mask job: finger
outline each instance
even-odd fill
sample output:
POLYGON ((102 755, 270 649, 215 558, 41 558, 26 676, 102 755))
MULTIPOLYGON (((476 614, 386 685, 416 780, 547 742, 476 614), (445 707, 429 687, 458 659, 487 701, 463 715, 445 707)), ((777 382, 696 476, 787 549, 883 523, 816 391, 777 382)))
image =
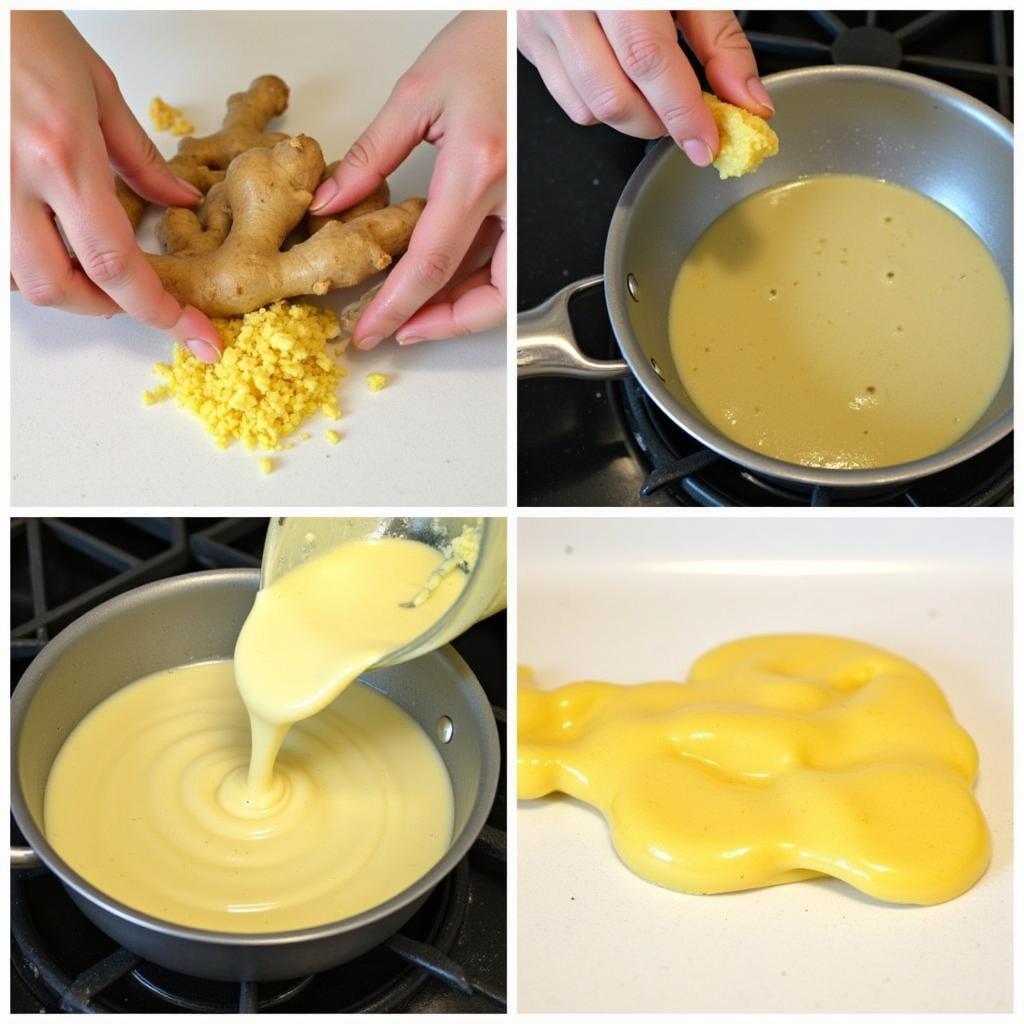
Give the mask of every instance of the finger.
MULTIPOLYGON (((490 275, 490 268, 496 247, 505 232, 505 226, 498 217, 488 217, 484 221, 477 235, 448 285, 444 287, 428 300, 423 309, 428 308, 437 303, 451 303, 463 293, 471 288, 488 282, 490 275)), ((419 315, 414 313, 412 320, 416 319, 419 315)))
POLYGON ((448 285, 437 293, 433 298, 448 297, 455 286, 460 282, 477 271, 490 265, 497 245, 505 232, 505 226, 500 218, 495 215, 485 218, 468 250, 448 285))
POLYGON ((660 120, 665 130, 696 166, 710 165, 719 147, 718 132, 713 118, 702 97, 700 85, 694 72, 679 46, 674 21, 665 11, 628 12, 599 12, 598 17, 618 61, 632 82, 637 86, 660 120))
POLYGON ((98 76, 97 92, 100 113, 99 126, 105 142, 110 162, 133 191, 143 198, 164 206, 191 207, 202 199, 202 192, 192 184, 177 177, 170 171, 161 155, 126 103, 111 74, 107 70, 107 75, 98 76))
POLYGON ((562 15, 552 22, 552 39, 570 82, 596 118, 626 134, 643 138, 657 138, 664 134, 664 128, 659 118, 622 69, 596 16, 591 12, 567 12, 571 20, 562 15))
POLYGON ((18 203, 18 219, 12 224, 11 247, 11 275, 19 290, 32 305, 58 308, 65 311, 84 315, 109 316, 119 312, 117 304, 98 288, 75 266, 57 229, 51 212, 40 203, 18 203))
POLYGON ((193 342, 208 357, 217 358, 222 344, 215 328, 205 317, 183 319, 185 312, 180 305, 164 288, 155 271, 138 247, 130 224, 115 196, 113 184, 105 167, 95 169, 85 165, 82 178, 62 190, 59 200, 51 203, 84 272, 132 318, 145 325, 169 333, 180 340, 193 342), (193 338, 180 337, 191 329, 198 331, 193 338))
POLYGON ((489 271, 481 270, 454 288, 445 301, 431 304, 421 310, 398 332, 396 339, 400 345, 411 345, 420 341, 459 337, 500 326, 504 323, 506 310, 506 235, 499 240, 489 271))
POLYGON ((564 69, 553 43, 544 37, 535 41, 529 54, 523 53, 535 66, 545 86, 558 105, 574 123, 581 125, 593 125, 599 122, 570 81, 564 69))
POLYGON ((451 324, 452 316, 451 308, 456 301, 464 295, 478 288, 490 286, 490 268, 482 268, 455 284, 433 299, 412 317, 395 337, 399 345, 406 346, 429 340, 441 340, 457 336, 457 328, 451 324))
POLYGON ((355 345, 361 348, 371 348, 393 333, 450 281, 469 249, 485 217, 499 199, 500 185, 488 181, 493 170, 482 165, 473 148, 451 145, 441 148, 432 178, 427 205, 413 232, 408 249, 360 320, 356 329, 355 345))
MULTIPOLYGON (((452 276, 451 282, 429 299, 423 308, 428 308, 435 303, 444 302, 451 302, 470 287, 475 287, 480 284, 486 284, 489 279, 490 267, 496 247, 504 232, 504 224, 496 217, 487 217, 457 270, 452 276)), ((356 332, 362 335, 357 323, 356 332)), ((419 315, 414 314, 413 320, 419 315)))
POLYGON ((704 68, 710 85, 718 97, 763 117, 770 117, 774 112, 774 106, 766 89, 758 76, 755 58, 746 36, 734 15, 729 11, 682 11, 677 13, 677 19, 687 41, 704 68))
POLYGON ((410 72, 400 79, 380 112, 368 128, 350 148, 331 177, 319 186, 310 205, 310 212, 326 215, 341 211, 360 202, 379 188, 386 177, 399 166, 426 134, 430 121, 429 104, 433 102, 424 84, 410 72))
POLYGON ((180 319, 165 333, 183 345, 202 362, 209 363, 217 362, 223 352, 223 342, 219 333, 207 316, 193 306, 185 306, 180 319))

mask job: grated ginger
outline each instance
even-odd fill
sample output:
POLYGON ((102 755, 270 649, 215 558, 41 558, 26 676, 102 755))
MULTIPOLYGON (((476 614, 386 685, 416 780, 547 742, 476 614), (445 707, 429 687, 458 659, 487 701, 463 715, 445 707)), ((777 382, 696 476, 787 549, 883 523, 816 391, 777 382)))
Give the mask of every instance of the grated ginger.
POLYGON ((384 373, 374 372, 368 374, 366 378, 367 384, 371 391, 378 392, 384 389, 388 384, 388 378, 384 373))
POLYGON ((196 128, 195 123, 185 117, 181 110, 168 104, 158 97, 154 97, 151 101, 149 113, 151 121, 156 129, 160 131, 168 131, 177 136, 183 136, 195 132, 196 128))
POLYGON ((197 416, 220 448, 226 448, 236 439, 251 449, 279 451, 286 447, 285 441, 318 411, 333 419, 341 418, 335 388, 347 371, 329 355, 326 344, 339 334, 336 314, 305 303, 281 301, 239 318, 213 320, 226 347, 218 363, 204 364, 180 345, 175 347, 172 363, 154 367, 165 384, 143 395, 146 405, 172 396, 179 406, 197 416))
POLYGON ((727 103, 708 93, 704 93, 703 97, 715 120, 720 139, 720 151, 713 163, 722 179, 741 176, 756 170, 765 158, 777 155, 779 144, 778 137, 767 122, 762 118, 734 105, 727 103))

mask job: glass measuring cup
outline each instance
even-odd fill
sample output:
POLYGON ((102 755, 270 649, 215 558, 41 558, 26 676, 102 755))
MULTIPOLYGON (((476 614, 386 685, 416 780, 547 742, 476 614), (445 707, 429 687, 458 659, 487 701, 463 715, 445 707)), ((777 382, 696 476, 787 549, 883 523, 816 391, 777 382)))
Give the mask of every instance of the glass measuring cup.
POLYGON ((465 560, 459 563, 468 567, 467 580, 460 595, 446 613, 419 637, 376 663, 373 668, 381 668, 406 662, 437 648, 459 635, 476 622, 506 606, 506 521, 502 518, 470 517, 373 517, 345 518, 273 517, 270 522, 263 554, 260 586, 266 587, 295 567, 345 542, 392 537, 419 541, 437 549, 448 557, 459 557, 463 552, 460 539, 471 538, 465 560))

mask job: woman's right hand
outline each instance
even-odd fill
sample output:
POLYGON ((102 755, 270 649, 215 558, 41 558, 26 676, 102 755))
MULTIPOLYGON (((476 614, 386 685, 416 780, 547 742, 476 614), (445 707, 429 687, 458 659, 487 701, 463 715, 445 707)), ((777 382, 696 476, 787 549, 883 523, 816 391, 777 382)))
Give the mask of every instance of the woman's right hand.
POLYGON ((202 198, 197 189, 173 175, 122 97, 114 75, 60 11, 18 11, 11 13, 11 235, 11 274, 15 285, 30 303, 82 314, 110 316, 122 310, 142 324, 168 333, 204 361, 215 362, 223 346, 216 328, 197 308, 183 307, 168 292, 138 246, 132 227, 114 192, 114 169, 141 197, 164 206, 192 207, 202 198), (76 257, 69 254, 56 219, 76 257))
POLYGON ((753 53, 739 23, 729 11, 666 11, 550 11, 519 13, 518 48, 535 65, 549 91, 568 116, 579 125, 605 123, 627 134, 649 139, 670 135, 696 166, 708 166, 719 151, 719 140, 714 120, 703 100, 697 77, 677 42, 677 24, 705 71, 709 84, 719 98, 767 118, 775 112, 768 93, 759 78, 753 53))

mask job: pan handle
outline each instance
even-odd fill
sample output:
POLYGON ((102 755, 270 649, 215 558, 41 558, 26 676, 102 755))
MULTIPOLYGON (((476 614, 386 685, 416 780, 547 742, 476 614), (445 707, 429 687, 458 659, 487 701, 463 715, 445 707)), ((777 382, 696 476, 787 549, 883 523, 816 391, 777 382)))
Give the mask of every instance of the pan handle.
POLYGON ((623 360, 595 360, 585 355, 576 343, 568 310, 570 300, 578 293, 603 284, 603 275, 596 275, 568 285, 540 305, 519 314, 517 325, 517 373, 520 378, 539 376, 559 376, 595 380, 621 379, 630 375, 629 365, 623 360))
POLYGON ((35 850, 30 847, 16 847, 12 846, 10 850, 11 868, 18 870, 26 870, 40 867, 44 864, 35 850))

